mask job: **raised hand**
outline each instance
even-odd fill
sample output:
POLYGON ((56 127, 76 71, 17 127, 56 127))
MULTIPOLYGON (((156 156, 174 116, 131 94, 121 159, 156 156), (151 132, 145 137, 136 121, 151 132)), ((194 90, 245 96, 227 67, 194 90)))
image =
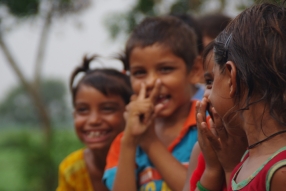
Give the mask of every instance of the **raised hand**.
MULTIPOLYGON (((215 131, 217 136, 210 136, 208 137, 214 149, 223 168, 226 174, 227 173, 231 173, 232 171, 235 167, 240 161, 242 156, 245 152, 247 148, 248 144, 246 137, 246 135, 242 133, 242 131, 239 133, 230 133, 225 126, 217 113, 214 108, 212 108, 213 120, 215 121, 211 121, 211 127, 216 130, 215 131)), ((236 128, 240 128, 238 127, 233 127, 236 128)))
POLYGON ((126 108, 125 118, 126 120, 126 127, 124 135, 126 139, 126 135, 129 140, 131 140, 135 145, 139 144, 141 136, 145 133, 146 133, 147 129, 152 127, 153 125, 154 119, 158 112, 163 108, 163 104, 156 104, 157 99, 160 91, 161 84, 160 80, 156 80, 154 87, 150 93, 150 95, 147 95, 146 87, 144 83, 141 84, 141 88, 139 93, 137 97, 135 94, 133 97, 132 95, 131 101, 127 107, 126 108))
POLYGON ((198 137, 198 141, 206 163, 206 169, 209 170, 222 170, 222 167, 219 161, 215 151, 213 147, 212 146, 213 142, 217 141, 216 144, 219 144, 218 141, 217 137, 215 136, 215 132, 212 127, 210 128, 209 129, 207 123, 206 118, 206 114, 208 103, 207 99, 203 98, 202 102, 197 102, 196 109, 197 116, 196 121, 197 119, 198 137))

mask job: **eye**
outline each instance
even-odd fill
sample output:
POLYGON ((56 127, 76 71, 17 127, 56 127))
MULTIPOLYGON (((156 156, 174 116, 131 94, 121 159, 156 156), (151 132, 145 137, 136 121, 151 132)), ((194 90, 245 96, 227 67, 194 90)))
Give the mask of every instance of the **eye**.
POLYGON ((107 114, 113 113, 117 111, 118 109, 119 108, 115 105, 111 104, 112 105, 108 104, 106 105, 102 105, 100 108, 101 112, 107 114))
POLYGON ((88 113, 89 109, 88 107, 84 106, 80 106, 75 108, 75 112, 78 114, 84 114, 88 113))
POLYGON ((142 77, 146 74, 146 71, 142 69, 138 69, 138 70, 131 71, 131 75, 139 78, 142 77))
POLYGON ((163 67, 162 67, 159 69, 161 73, 169 73, 174 70, 174 67, 165 66, 163 67))
POLYGON ((214 79, 205 79, 206 88, 209 89, 211 89, 212 88, 213 80, 214 79))

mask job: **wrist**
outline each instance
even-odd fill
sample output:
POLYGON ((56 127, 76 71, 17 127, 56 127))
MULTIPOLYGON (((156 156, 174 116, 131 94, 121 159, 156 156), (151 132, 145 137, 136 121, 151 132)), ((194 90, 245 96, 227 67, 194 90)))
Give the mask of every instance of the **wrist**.
POLYGON ((205 188, 208 190, 222 190, 223 184, 225 179, 224 177, 224 173, 222 169, 208 169, 206 168, 200 180, 200 184, 205 188))

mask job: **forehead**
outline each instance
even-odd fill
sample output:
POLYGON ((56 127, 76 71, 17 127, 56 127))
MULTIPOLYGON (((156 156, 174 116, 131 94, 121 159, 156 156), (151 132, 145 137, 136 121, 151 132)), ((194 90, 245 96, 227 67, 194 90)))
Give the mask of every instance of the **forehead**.
POLYGON ((210 50, 206 57, 204 58, 203 63, 203 67, 205 71, 209 71, 210 70, 212 71, 213 68, 215 63, 214 57, 214 53, 213 50, 210 50))
POLYGON ((186 65, 183 59, 173 53, 169 47, 159 44, 154 44, 149 46, 143 47, 139 47, 141 46, 134 47, 130 55, 130 68, 131 68, 137 65, 146 64, 170 63, 177 64, 182 64, 186 65))
POLYGON ((114 102, 123 103, 124 101, 120 95, 112 94, 104 95, 102 92, 95 88, 87 85, 80 85, 80 86, 75 96, 75 103, 92 102, 92 103, 109 102, 114 102))

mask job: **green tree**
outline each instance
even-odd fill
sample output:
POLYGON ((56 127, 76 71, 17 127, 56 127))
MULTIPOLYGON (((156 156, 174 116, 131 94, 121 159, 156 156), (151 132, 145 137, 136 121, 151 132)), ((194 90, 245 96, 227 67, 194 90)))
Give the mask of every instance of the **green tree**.
POLYGON ((28 92, 33 104, 37 111, 38 116, 44 131, 46 142, 48 143, 51 137, 51 125, 50 114, 47 110, 42 97, 39 92, 39 85, 41 81, 43 62, 47 44, 49 37, 50 31, 52 24, 55 20, 72 14, 77 13, 85 8, 90 4, 90 0, 18 0, 0 0, 0 7, 4 7, 8 10, 7 14, 1 14, 0 19, 0 46, 7 60, 7 62, 15 73, 19 81, 22 85, 24 89, 28 92), (20 69, 19 65, 16 61, 14 55, 15 54, 10 51, 9 47, 5 41, 5 37, 9 31, 8 28, 16 28, 16 23, 12 26, 8 25, 5 21, 13 17, 16 22, 23 22, 29 19, 37 19, 41 20, 43 24, 37 48, 37 52, 35 54, 35 64, 34 77, 31 82, 20 69))
MULTIPOLYGON (((125 35, 130 33, 135 26, 142 20, 147 16, 157 16, 172 13, 191 13, 195 15, 199 15, 208 13, 209 9, 209 3, 214 2, 214 0, 175 0, 168 4, 168 1, 158 0, 137 0, 135 5, 127 11, 123 13, 115 13, 106 18, 106 27, 107 27, 111 37, 114 39, 118 37, 121 34, 125 35)), ((233 0, 231 1, 236 2, 238 11, 241 11, 250 6, 258 3, 265 2, 280 3, 284 0, 233 0)), ((226 11, 227 7, 226 6, 228 1, 224 0, 215 0, 218 5, 216 10, 212 10, 212 12, 222 12, 226 11)))
MULTIPOLYGON (((22 85, 19 85, 11 90, 3 101, 0 105, 0 113, 1 119, 0 126, 12 126, 32 126, 40 123, 39 119, 37 116, 37 109, 33 106, 32 101, 29 95, 22 85)), ((39 88, 39 92, 45 106, 47 110, 50 115, 53 126, 59 126, 68 124, 71 120, 71 112, 68 107, 65 99, 66 93, 66 89, 64 84, 62 81, 54 79, 47 80, 41 81, 39 88)))

